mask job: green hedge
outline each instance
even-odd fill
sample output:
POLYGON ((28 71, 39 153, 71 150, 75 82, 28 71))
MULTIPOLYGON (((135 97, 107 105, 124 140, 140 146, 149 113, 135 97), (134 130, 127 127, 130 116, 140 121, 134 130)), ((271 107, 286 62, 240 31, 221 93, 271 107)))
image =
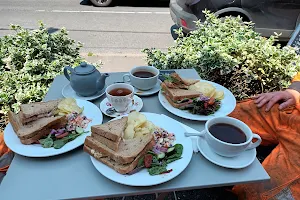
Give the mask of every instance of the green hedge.
POLYGON ((68 65, 72 66, 77 65, 84 60, 79 56, 79 51, 82 46, 80 43, 70 39, 67 32, 64 28, 53 34, 49 34, 43 23, 40 22, 39 29, 30 31, 17 25, 11 25, 11 29, 15 31, 15 34, 5 36, 0 39, 0 118, 1 116, 0 125, 4 128, 6 116, 8 110, 18 111, 20 104, 42 100, 55 76, 62 73, 63 68, 68 65))
POLYGON ((239 100, 244 99, 259 93, 281 90, 289 85, 292 78, 300 68, 300 58, 292 47, 286 47, 282 48, 278 45, 274 46, 279 36, 277 34, 267 39, 263 37, 258 33, 253 30, 253 23, 249 22, 241 23, 241 17, 234 18, 230 17, 219 19, 212 13, 205 11, 206 19, 203 23, 199 21, 196 22, 197 30, 191 32, 188 37, 183 37, 182 30, 178 31, 179 37, 175 42, 174 46, 169 47, 167 53, 157 49, 145 49, 142 51, 146 53, 148 64, 155 66, 160 69, 168 69, 195 68, 202 79, 213 81, 227 87, 235 96, 239 100))

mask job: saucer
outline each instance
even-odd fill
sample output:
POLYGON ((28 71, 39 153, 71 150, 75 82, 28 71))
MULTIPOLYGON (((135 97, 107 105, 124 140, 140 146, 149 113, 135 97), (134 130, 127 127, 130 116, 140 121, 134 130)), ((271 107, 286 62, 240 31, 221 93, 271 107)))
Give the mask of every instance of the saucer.
POLYGON ((87 101, 96 99, 100 97, 104 94, 105 94, 106 85, 102 90, 101 90, 97 93, 91 96, 86 97, 78 95, 72 88, 70 84, 70 83, 65 86, 64 87, 62 90, 62 95, 65 97, 71 97, 76 99, 87 100, 87 101))
POLYGON ((217 154, 210 148, 206 141, 203 137, 198 137, 197 144, 199 150, 204 157, 211 162, 222 167, 234 169, 239 169, 244 168, 252 164, 256 157, 256 149, 247 150, 240 154, 240 155, 233 157, 224 157, 217 154))
POLYGON ((134 94, 133 100, 134 98, 134 104, 128 108, 125 112, 120 113, 116 112, 113 114, 107 114, 106 111, 107 109, 112 108, 112 104, 110 103, 106 97, 100 104, 100 109, 102 112, 104 114, 110 117, 114 117, 113 118, 129 114, 130 112, 135 111, 139 112, 142 108, 143 107, 143 103, 142 99, 135 95, 134 94))
POLYGON ((155 86, 151 89, 149 90, 147 90, 143 91, 145 90, 140 90, 136 88, 135 89, 134 94, 141 96, 149 96, 154 94, 160 91, 161 88, 160 83, 161 85, 161 80, 158 80, 158 81, 155 86))

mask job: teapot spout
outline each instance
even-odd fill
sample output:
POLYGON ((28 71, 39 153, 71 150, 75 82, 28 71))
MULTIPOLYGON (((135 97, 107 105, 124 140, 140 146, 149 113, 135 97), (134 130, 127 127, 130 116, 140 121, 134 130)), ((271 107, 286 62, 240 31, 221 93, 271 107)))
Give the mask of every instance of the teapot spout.
POLYGON ((98 90, 102 90, 105 86, 105 81, 108 76, 109 78, 109 74, 107 73, 103 73, 99 78, 97 81, 97 88, 98 90))

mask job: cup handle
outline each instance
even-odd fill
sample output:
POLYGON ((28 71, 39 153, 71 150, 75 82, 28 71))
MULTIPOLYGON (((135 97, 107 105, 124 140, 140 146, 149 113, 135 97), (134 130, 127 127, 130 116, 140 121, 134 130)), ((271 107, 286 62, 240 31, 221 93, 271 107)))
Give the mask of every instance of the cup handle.
POLYGON ((249 150, 257 147, 261 144, 262 140, 260 136, 256 134, 253 134, 253 138, 256 138, 257 140, 255 143, 251 142, 246 149, 247 150, 249 150))
POLYGON ((130 75, 128 74, 124 74, 123 77, 123 82, 125 83, 130 82, 130 75), (128 80, 125 79, 128 77, 128 80))

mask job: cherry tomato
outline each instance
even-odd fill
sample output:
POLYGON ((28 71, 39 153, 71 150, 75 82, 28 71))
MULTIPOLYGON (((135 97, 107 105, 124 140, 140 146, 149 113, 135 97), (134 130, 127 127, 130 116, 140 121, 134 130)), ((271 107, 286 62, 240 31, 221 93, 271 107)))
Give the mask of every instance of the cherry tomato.
POLYGON ((65 132, 57 136, 54 136, 59 139, 60 139, 68 135, 70 133, 67 132, 65 132))
POLYGON ((144 158, 144 163, 146 168, 147 168, 151 167, 153 156, 150 154, 146 154, 144 158))
POLYGON ((211 97, 208 102, 209 105, 213 105, 215 102, 215 98, 211 97))
POLYGON ((204 104, 204 105, 205 110, 208 106, 208 103, 206 101, 204 104))

